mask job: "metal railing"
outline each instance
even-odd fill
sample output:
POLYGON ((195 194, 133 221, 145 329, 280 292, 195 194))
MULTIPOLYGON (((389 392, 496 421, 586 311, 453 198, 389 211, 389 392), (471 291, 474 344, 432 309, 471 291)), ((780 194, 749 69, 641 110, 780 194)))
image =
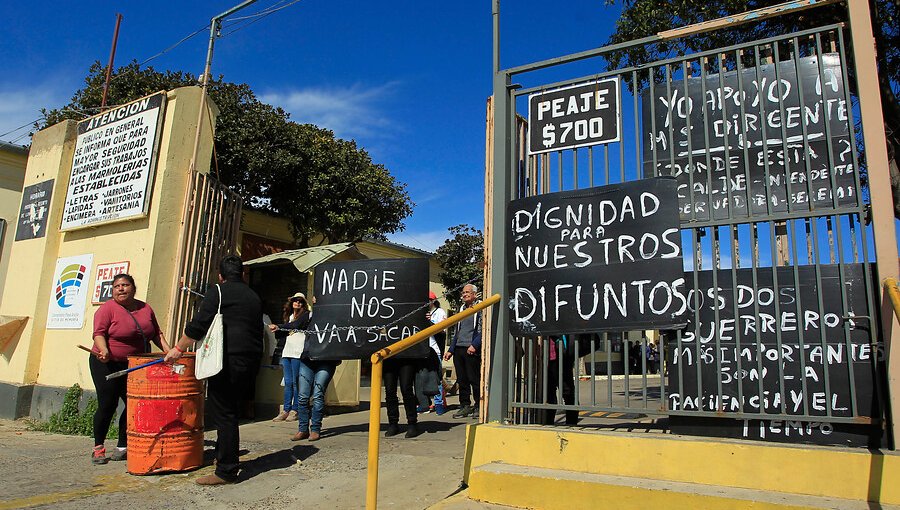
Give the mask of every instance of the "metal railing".
POLYGON ((387 359, 400 353, 409 348, 450 327, 464 319, 500 302, 501 298, 500 294, 494 294, 489 298, 478 303, 467 309, 376 352, 371 355, 372 369, 371 376, 370 413, 368 439, 367 485, 366 506, 367 510, 375 510, 377 506, 377 497, 380 425, 381 419, 381 394, 383 367, 383 362, 387 359))
MULTIPOLYGON (((626 44, 503 71, 508 97, 496 100, 510 127, 517 112, 527 110, 528 97, 549 90, 613 78, 621 82, 621 132, 618 142, 531 155, 508 166, 498 195, 512 199, 667 175, 678 179, 685 277, 682 294, 688 327, 675 331, 630 331, 550 338, 532 337, 509 338, 502 352, 507 403, 504 415, 516 423, 543 423, 554 410, 593 413, 635 412, 656 415, 860 424, 878 422, 882 415, 883 346, 881 342, 874 242, 866 188, 861 182, 859 111, 850 91, 857 88, 849 75, 842 23, 546 84, 511 86, 508 77, 621 50, 626 44), (656 345, 660 361, 646 357, 656 345)), ((507 160, 515 162, 522 149, 508 136, 507 160)), ((659 42, 650 37, 631 46, 659 42)))

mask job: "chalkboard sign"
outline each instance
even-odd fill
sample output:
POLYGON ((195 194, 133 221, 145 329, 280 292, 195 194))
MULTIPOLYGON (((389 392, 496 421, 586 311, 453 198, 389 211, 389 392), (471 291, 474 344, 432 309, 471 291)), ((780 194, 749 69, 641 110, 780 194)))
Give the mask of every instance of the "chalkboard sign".
MULTIPOLYGON (((428 259, 376 259, 325 263, 316 267, 314 281, 314 293, 316 300, 309 329, 314 332, 307 335, 306 348, 310 358, 335 360, 368 358, 375 352, 430 326, 424 306, 428 300, 428 259)), ((429 350, 427 340, 404 352, 397 357, 416 358, 428 356, 429 350)))
POLYGON ((655 85, 651 104, 649 89, 643 96, 642 125, 644 136, 644 171, 646 176, 669 175, 677 177, 680 212, 682 220, 716 220, 731 217, 761 216, 781 212, 815 209, 826 210, 856 205, 858 201, 857 170, 853 164, 853 138, 849 130, 848 112, 840 58, 838 54, 824 54, 820 59, 809 57, 725 73, 673 81, 670 86, 655 85))
POLYGON ((689 275, 688 303, 692 311, 699 303, 697 318, 691 312, 688 327, 683 331, 680 343, 672 336, 667 342, 668 380, 667 407, 674 411, 709 411, 799 415, 806 409, 812 416, 826 416, 829 408, 832 416, 847 417, 853 416, 851 398, 856 400, 858 416, 877 415, 874 392, 873 359, 882 360, 882 347, 873 350, 868 314, 864 266, 860 264, 843 265, 820 265, 818 276, 814 266, 782 267, 776 269, 777 285, 773 283, 772 268, 757 269, 755 287, 751 268, 736 270, 736 286, 730 270, 702 271, 697 274, 699 285, 695 288, 689 275), (846 294, 846 309, 842 302, 842 287, 846 294), (850 368, 856 391, 850 388, 850 368), (821 287, 817 286, 817 276, 821 279, 821 287), (717 395, 720 382, 722 395, 717 395))
POLYGON ((850 447, 879 448, 887 446, 884 430, 879 424, 833 423, 821 421, 809 421, 776 419, 772 420, 762 419, 737 420, 733 419, 684 416, 669 416, 669 430, 674 434, 695 435, 707 437, 717 437, 783 443, 826 445, 850 447))
POLYGON ((585 332, 679 327, 685 323, 680 316, 686 308, 675 178, 656 178, 586 189, 546 194, 512 201, 507 208, 511 224, 508 234, 509 301, 511 306, 510 325, 512 334, 522 336, 585 332))
POLYGON ((620 89, 619 77, 615 77, 536 93, 529 96, 529 114, 528 125, 529 153, 534 154, 619 141, 621 128, 620 89))
POLYGON ((23 189, 21 206, 19 211, 15 241, 41 238, 45 236, 52 195, 54 180, 50 179, 42 182, 27 186, 23 189))

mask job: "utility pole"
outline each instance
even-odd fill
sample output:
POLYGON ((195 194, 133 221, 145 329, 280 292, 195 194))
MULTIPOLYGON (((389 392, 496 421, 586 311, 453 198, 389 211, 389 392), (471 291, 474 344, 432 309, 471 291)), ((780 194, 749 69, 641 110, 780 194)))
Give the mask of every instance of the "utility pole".
POLYGON ((105 76, 105 80, 103 86, 103 90, 101 104, 100 108, 101 112, 105 109, 107 101, 109 84, 111 77, 111 72, 113 67, 120 25, 123 18, 122 13, 116 13, 116 21, 109 60, 105 76))

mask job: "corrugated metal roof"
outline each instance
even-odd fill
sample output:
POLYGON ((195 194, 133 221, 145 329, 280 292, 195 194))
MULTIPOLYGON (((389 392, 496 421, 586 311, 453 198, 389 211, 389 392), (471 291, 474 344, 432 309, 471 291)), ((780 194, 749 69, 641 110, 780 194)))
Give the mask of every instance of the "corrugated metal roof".
POLYGON ((338 243, 327 245, 280 252, 244 262, 244 265, 261 265, 289 261, 301 272, 305 272, 319 264, 353 247, 353 243, 338 243))

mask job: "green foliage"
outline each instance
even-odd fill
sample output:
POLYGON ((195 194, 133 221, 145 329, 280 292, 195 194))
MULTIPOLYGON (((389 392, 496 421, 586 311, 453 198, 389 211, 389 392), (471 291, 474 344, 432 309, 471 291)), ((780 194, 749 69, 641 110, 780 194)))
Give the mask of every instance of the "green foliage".
MULTIPOLYGON (((324 234, 324 242, 353 241, 368 237, 381 239, 404 228, 403 220, 411 214, 413 205, 403 183, 398 183, 384 166, 373 162, 367 152, 357 147, 356 142, 337 139, 332 131, 312 125, 292 122, 285 111, 259 101, 248 85, 224 82, 221 77, 210 82, 209 93, 219 110, 216 127, 213 168, 217 170, 220 180, 241 196, 246 207, 284 216, 289 220, 299 245, 305 246, 318 234, 324 234)), ((179 71, 156 71, 151 67, 141 68, 135 61, 115 70, 109 88, 107 105, 122 104, 154 92, 198 84, 195 76, 179 71)), ((83 87, 74 94, 69 105, 56 110, 42 110, 47 120, 39 128, 67 119, 79 120, 99 111, 105 74, 103 65, 96 61, 90 68, 83 87)))
MULTIPOLYGON (((79 402, 84 390, 76 383, 67 390, 61 409, 49 417, 48 421, 34 423, 34 430, 70 435, 78 435, 91 436, 93 432, 93 418, 98 406, 97 398, 89 398, 84 410, 79 410, 79 402)), ((119 431, 116 425, 117 421, 114 416, 107 437, 111 439, 117 439, 119 431)))
POLYGON ((472 283, 482 290, 484 258, 484 239, 481 231, 466 224, 462 224, 448 228, 453 237, 446 242, 436 250, 435 256, 442 268, 439 277, 444 288, 451 292, 447 296, 451 303, 452 308, 457 308, 461 302, 460 297, 461 287, 466 283, 472 283))

